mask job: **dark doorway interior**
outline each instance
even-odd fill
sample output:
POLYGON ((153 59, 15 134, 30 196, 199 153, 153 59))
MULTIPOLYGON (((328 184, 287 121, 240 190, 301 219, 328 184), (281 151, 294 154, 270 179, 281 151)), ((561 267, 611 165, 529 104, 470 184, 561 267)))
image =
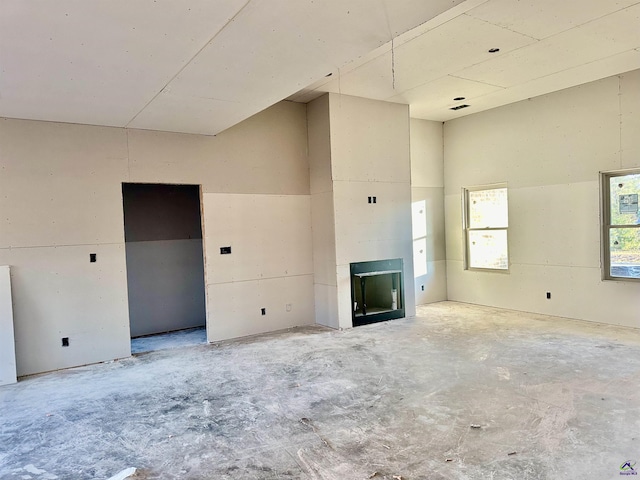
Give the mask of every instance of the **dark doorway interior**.
POLYGON ((122 186, 123 196, 130 326, 132 338, 190 328, 205 326, 205 291, 199 185, 128 184, 122 186))

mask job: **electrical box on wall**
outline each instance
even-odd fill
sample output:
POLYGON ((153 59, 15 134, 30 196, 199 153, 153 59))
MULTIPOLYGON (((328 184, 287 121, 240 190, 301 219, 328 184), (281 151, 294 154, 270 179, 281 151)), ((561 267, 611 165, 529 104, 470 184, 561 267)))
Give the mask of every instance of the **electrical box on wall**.
POLYGON ((231 246, 226 246, 228 247, 220 247, 220 254, 223 255, 227 254, 231 254, 231 246))

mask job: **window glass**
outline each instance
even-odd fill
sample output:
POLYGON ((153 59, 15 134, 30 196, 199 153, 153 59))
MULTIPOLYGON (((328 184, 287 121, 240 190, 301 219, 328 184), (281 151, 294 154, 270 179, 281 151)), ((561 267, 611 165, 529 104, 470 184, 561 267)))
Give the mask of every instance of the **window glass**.
POLYGON ((640 280, 640 213, 638 202, 640 195, 640 169, 621 172, 607 172, 602 174, 602 205, 603 209, 601 213, 602 225, 602 266, 604 279, 623 280, 640 280))
POLYGON ((469 267, 474 268, 499 269, 505 270, 508 269, 508 255, 507 234, 507 230, 471 230, 469 233, 469 267))
POLYGON ((479 187, 465 189, 465 213, 464 211, 466 230, 466 256, 465 269, 476 269, 508 270, 508 203, 507 188, 504 184, 483 188, 479 187))
POLYGON ((610 275, 613 277, 636 278, 640 278, 640 229, 636 228, 610 228, 610 275))
POLYGON ((508 215, 507 192, 507 188, 496 188, 492 189, 471 191, 468 192, 469 210, 469 228, 506 228, 508 225, 508 215))
POLYGON ((611 225, 640 225, 640 213, 638 207, 638 200, 640 192, 640 173, 621 176, 609 177, 610 205, 610 213, 611 225))

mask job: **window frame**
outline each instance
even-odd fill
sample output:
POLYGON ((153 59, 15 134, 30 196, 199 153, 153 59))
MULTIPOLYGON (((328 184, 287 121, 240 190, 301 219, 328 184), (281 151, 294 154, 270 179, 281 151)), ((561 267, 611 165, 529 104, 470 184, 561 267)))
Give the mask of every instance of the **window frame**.
POLYGON ((463 229, 463 246, 464 244, 463 266, 464 270, 471 271, 490 272, 494 273, 509 274, 511 265, 509 251, 509 247, 508 192, 508 187, 506 182, 466 187, 462 187, 462 207, 463 229), (507 227, 502 227, 470 228, 470 221, 469 193, 495 189, 507 189, 507 227), (469 231, 505 231, 507 239, 507 269, 481 267, 471 267, 471 255, 469 241, 469 231))
POLYGON ((600 172, 600 216, 601 246, 601 280, 606 281, 629 282, 640 282, 640 278, 624 277, 611 275, 611 256, 610 233, 612 229, 619 228, 627 228, 640 229, 640 224, 634 225, 611 225, 611 202, 610 179, 616 177, 636 174, 640 174, 640 167, 620 170, 600 172))

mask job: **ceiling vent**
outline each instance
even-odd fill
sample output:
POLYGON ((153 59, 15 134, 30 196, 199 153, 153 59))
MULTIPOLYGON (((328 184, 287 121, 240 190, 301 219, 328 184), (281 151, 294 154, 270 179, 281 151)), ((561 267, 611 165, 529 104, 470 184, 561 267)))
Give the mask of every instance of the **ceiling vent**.
POLYGON ((450 110, 458 110, 466 108, 470 106, 471 105, 464 104, 462 105, 455 106, 450 108, 450 110))

